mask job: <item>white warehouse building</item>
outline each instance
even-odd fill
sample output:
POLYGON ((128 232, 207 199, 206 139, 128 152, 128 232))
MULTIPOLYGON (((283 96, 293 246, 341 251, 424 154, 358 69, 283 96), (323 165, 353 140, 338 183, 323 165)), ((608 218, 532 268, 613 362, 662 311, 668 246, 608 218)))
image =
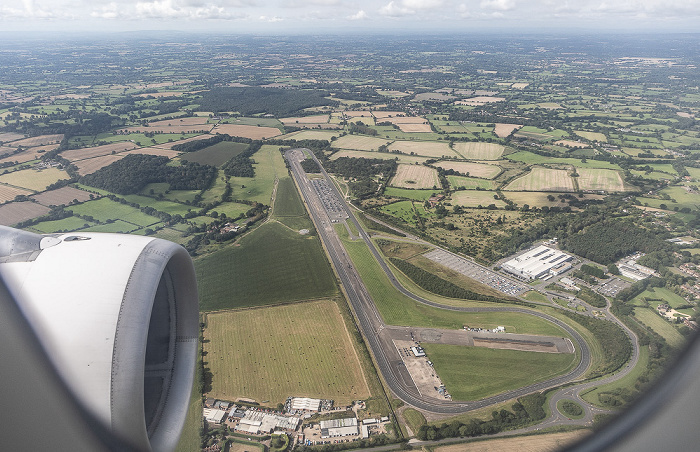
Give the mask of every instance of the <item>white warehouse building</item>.
POLYGON ((541 245, 508 261, 503 264, 502 268, 506 271, 521 278, 530 280, 540 278, 549 275, 558 275, 568 270, 572 267, 568 262, 573 260, 573 256, 567 254, 559 250, 541 245))

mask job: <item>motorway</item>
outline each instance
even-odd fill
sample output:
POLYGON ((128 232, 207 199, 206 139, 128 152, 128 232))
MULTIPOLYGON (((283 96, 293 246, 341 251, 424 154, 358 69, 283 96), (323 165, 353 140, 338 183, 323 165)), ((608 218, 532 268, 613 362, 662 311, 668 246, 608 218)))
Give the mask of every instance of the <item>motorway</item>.
POLYGON ((427 300, 408 291, 398 282, 361 225, 352 214, 349 206, 319 162, 306 150, 294 149, 285 152, 285 156, 325 248, 335 269, 362 331, 374 356, 379 369, 392 392, 406 403, 423 410, 434 413, 453 414, 465 412, 499 403, 535 392, 569 383, 581 377, 591 363, 590 351, 587 344, 579 334, 565 323, 547 314, 521 307, 493 307, 473 308, 448 306, 427 300), (391 335, 346 251, 333 225, 347 220, 353 224, 394 287, 404 295, 420 303, 442 309, 465 312, 514 312, 537 316, 557 325, 569 333, 574 340, 581 355, 581 359, 576 367, 565 375, 513 390, 473 402, 458 402, 421 395, 413 383, 391 339, 391 335), (305 153, 316 160, 323 178, 310 181, 299 163, 306 158, 305 153))

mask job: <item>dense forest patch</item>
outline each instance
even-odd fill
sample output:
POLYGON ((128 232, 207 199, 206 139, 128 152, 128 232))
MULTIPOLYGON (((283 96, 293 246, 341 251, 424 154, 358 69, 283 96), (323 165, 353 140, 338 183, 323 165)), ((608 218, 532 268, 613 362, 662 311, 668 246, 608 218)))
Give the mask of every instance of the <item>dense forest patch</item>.
POLYGON ((333 106, 338 105, 337 101, 326 99, 328 92, 317 90, 289 90, 273 88, 245 87, 218 87, 202 94, 202 97, 196 101, 200 105, 199 110, 216 112, 229 111, 236 111, 246 116, 264 113, 272 114, 278 117, 290 116, 302 109, 318 106, 333 106))

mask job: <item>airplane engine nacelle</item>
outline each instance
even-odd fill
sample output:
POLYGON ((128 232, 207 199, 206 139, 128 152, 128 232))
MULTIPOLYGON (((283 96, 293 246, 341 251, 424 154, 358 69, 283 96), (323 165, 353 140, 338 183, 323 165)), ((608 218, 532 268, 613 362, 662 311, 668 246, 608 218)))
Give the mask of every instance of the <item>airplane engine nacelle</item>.
POLYGON ((168 451, 176 446, 186 416, 193 380, 198 338, 198 302, 195 276, 191 259, 181 246, 160 239, 118 234, 88 233, 70 233, 45 236, 0 226, 0 275, 62 378, 80 403, 116 435, 139 450, 168 451))

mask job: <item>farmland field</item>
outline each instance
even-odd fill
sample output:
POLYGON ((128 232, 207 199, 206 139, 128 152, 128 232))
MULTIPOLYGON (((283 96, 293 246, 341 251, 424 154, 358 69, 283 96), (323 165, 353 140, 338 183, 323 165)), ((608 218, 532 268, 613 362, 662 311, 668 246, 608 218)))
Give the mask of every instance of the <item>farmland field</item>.
POLYGON ((340 132, 323 131, 311 130, 304 130, 299 132, 294 132, 293 134, 287 135, 288 138, 296 140, 326 140, 330 142, 331 138, 339 136, 340 132))
POLYGON ((50 168, 42 170, 28 169, 13 172, 0 176, 0 183, 6 184, 35 191, 43 191, 48 186, 61 179, 67 179, 69 178, 66 172, 55 168, 50 168))
POLYGON ((469 162, 459 162, 443 161, 435 164, 435 166, 447 169, 451 169, 463 174, 473 177, 488 179, 492 179, 499 175, 501 171, 500 166, 469 162))
POLYGON ((286 125, 291 125, 293 126, 297 124, 301 125, 308 124, 320 124, 329 122, 329 117, 328 113, 323 115, 314 115, 310 116, 296 117, 280 118, 280 122, 286 125))
POLYGON ((27 147, 47 145, 48 144, 59 143, 63 140, 64 136, 63 134, 56 134, 52 135, 44 135, 22 139, 8 144, 13 147, 19 147, 17 146, 27 147))
POLYGON ((524 191, 546 191, 569 192, 575 191, 573 181, 567 170, 562 170, 552 169, 534 166, 529 173, 516 179, 506 186, 503 190, 524 191))
POLYGON ((639 307, 634 307, 634 317, 647 326, 666 339, 669 345, 675 347, 679 347, 685 343, 685 340, 678 330, 675 328, 666 320, 659 315, 652 309, 639 307))
POLYGON ((607 137, 602 133, 597 132, 579 131, 575 131, 574 133, 579 136, 590 141, 608 142, 607 141, 607 137))
POLYGON ((539 434, 528 436, 516 436, 509 438, 490 439, 483 441, 469 442, 460 444, 441 446, 435 447, 434 452, 499 452, 511 450, 516 450, 520 452, 554 452, 567 449, 569 445, 575 444, 592 433, 587 429, 565 432, 539 434))
POLYGON ((87 202, 79 205, 71 206, 69 210, 73 211, 76 215, 91 216, 102 223, 108 220, 121 220, 142 227, 153 225, 159 222, 158 218, 146 214, 137 209, 121 203, 113 201, 107 198, 100 198, 102 199, 87 202))
POLYGON ((455 151, 460 154, 463 158, 475 160, 496 160, 500 159, 505 148, 501 145, 493 143, 475 142, 459 142, 454 144, 455 151))
POLYGON ((476 207, 480 205, 484 207, 493 204, 500 208, 505 207, 505 202, 499 199, 493 199, 497 192, 489 191, 466 190, 464 191, 459 191, 452 194, 452 203, 458 205, 466 207, 476 207))
POLYGON ((233 136, 249 138, 255 140, 275 137, 282 134, 279 129, 271 127, 260 127, 247 125, 225 124, 220 124, 213 129, 211 133, 216 133, 227 134, 233 136))
POLYGON ((208 255, 197 258, 195 262, 199 285, 201 311, 206 311, 272 304, 290 301, 326 297, 336 294, 335 279, 317 237, 302 236, 277 223, 271 222, 262 225, 241 239, 240 246, 228 246, 208 255))
POLYGON ((125 154, 118 154, 114 155, 106 155, 102 156, 74 162, 72 164, 78 168, 78 173, 82 176, 93 173, 104 167, 124 158, 125 154))
POLYGON ((626 186, 619 172, 611 170, 604 169, 576 168, 579 175, 577 179, 579 189, 584 190, 625 191, 626 186))
POLYGON ((276 197, 274 207, 274 214, 276 217, 295 216, 306 216, 306 209, 305 209, 293 180, 289 177, 284 177, 279 180, 276 193, 276 197))
POLYGON ((28 201, 22 202, 15 202, 0 206, 0 225, 11 226, 17 223, 44 215, 48 213, 50 209, 39 204, 28 201))
POLYGON ((341 157, 359 158, 395 160, 399 163, 405 163, 407 164, 422 163, 428 159, 425 157, 413 156, 402 154, 396 154, 367 151, 349 150, 340 150, 332 155, 330 159, 335 160, 341 157))
MULTIPOLYGON (((562 203, 558 197, 559 193, 535 192, 527 192, 510 191, 504 192, 504 196, 519 206, 526 204, 539 207, 546 206, 552 207, 553 206, 558 206, 562 207, 569 204, 562 203), (554 201, 550 201, 546 196, 551 195, 555 197, 554 201)), ((586 194, 584 199, 601 199, 603 196, 586 194)))
POLYGON ((134 143, 128 142, 118 142, 100 146, 85 148, 67 150, 62 152, 61 156, 72 162, 79 160, 89 159, 121 152, 133 149, 137 147, 134 143))
POLYGON ((225 163, 248 148, 248 144, 224 141, 194 152, 185 153, 180 156, 182 160, 215 166, 219 166, 225 163))
POLYGON ((73 216, 58 220, 41 222, 31 227, 40 233, 53 233, 59 231, 65 231, 67 232, 82 229, 86 226, 93 226, 95 223, 73 216))
POLYGON ((260 402, 268 400, 271 406, 282 403, 290 396, 303 396, 335 400, 336 405, 345 405, 359 399, 366 399, 371 395, 358 358, 338 307, 334 301, 321 300, 283 306, 262 308, 233 312, 224 312, 207 315, 207 324, 204 335, 205 364, 212 370, 212 390, 206 396, 235 401, 242 396, 260 402))
MULTIPOLYGON (((8 156, 0 159, 0 164, 8 162, 25 163, 39 158, 41 154, 36 153, 37 148, 30 148, 19 153, 8 156)), ((4 155, 0 151, 0 156, 4 155)), ((3 149, 8 149, 7 147, 3 149)))
POLYGON ((171 159, 181 154, 180 152, 171 150, 154 147, 141 147, 143 148, 138 148, 121 153, 121 155, 140 154, 163 156, 171 159))
POLYGON ((165 200, 158 200, 150 197, 139 195, 123 195, 122 197, 128 201, 138 204, 141 207, 151 207, 159 211, 174 215, 178 214, 183 216, 192 210, 192 206, 165 200))
POLYGON ((440 185, 436 169, 420 165, 399 164, 395 174, 390 184, 395 187, 404 188, 429 189, 440 185))
POLYGON ((468 401, 477 400, 564 374, 576 364, 577 354, 529 352, 516 350, 503 350, 442 344, 422 343, 428 357, 434 364, 434 368, 455 401, 468 401))
POLYGON ((233 189, 232 198, 235 200, 242 200, 255 201, 266 205, 270 204, 275 179, 287 176, 288 172, 278 146, 263 145, 260 150, 253 155, 255 173, 255 177, 251 178, 245 177, 230 177, 230 183, 233 189))
POLYGON ((445 156, 454 157, 456 156, 455 152, 451 149, 447 143, 419 141, 394 141, 389 147, 389 151, 399 151, 403 153, 430 157, 435 157, 439 158, 445 156))
POLYGON ((493 181, 470 177, 458 176, 446 176, 451 188, 457 190, 464 189, 469 190, 473 190, 478 188, 488 190, 492 190, 497 187, 493 181))
POLYGON ((410 224, 415 225, 416 222, 414 205, 412 201, 400 201, 398 202, 389 204, 381 207, 380 210, 383 212, 398 218, 410 224))
POLYGON ((340 149, 345 149, 365 151, 376 151, 380 146, 389 144, 391 141, 378 138, 355 135, 345 135, 347 136, 340 137, 332 143, 332 147, 340 149))
POLYGON ((111 223, 103 224, 92 226, 88 228, 83 229, 83 231, 88 232, 113 233, 129 233, 138 229, 139 229, 139 226, 120 220, 116 220, 111 223))
POLYGON ((48 206, 56 205, 56 206, 68 204, 77 199, 80 203, 89 200, 92 194, 72 187, 66 186, 58 189, 42 193, 32 196, 37 202, 43 205, 48 206))
POLYGON ((153 147, 157 148, 166 149, 171 149, 174 145, 182 144, 194 141, 198 141, 204 139, 209 139, 213 135, 204 134, 184 139, 176 140, 171 142, 167 142, 153 146, 153 147))
POLYGON ((21 195, 28 195, 32 193, 31 191, 25 189, 3 185, 0 185, 0 204, 8 201, 12 201, 16 196, 21 195))
POLYGON ((384 193, 385 196, 390 197, 401 197, 414 200, 420 201, 424 201, 432 196, 438 192, 432 189, 428 190, 424 190, 406 189, 391 187, 387 187, 384 193))

